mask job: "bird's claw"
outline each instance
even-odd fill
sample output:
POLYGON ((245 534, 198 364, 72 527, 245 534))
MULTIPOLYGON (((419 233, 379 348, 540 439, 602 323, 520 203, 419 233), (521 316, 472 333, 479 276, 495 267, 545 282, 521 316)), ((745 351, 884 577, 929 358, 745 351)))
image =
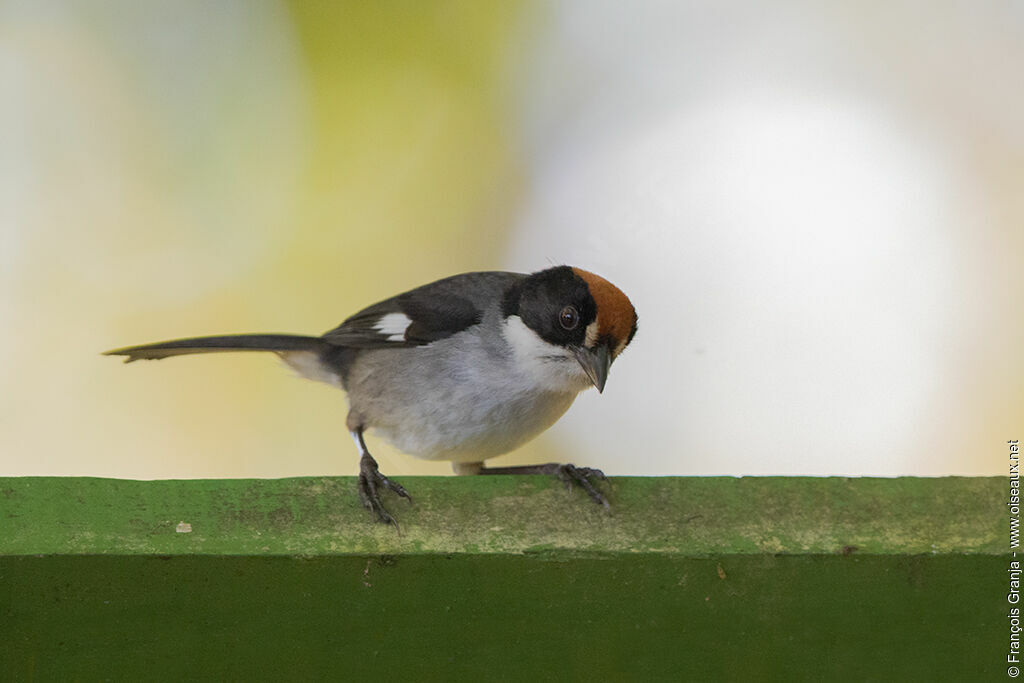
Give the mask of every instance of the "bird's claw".
POLYGON ((558 467, 556 473, 559 479, 566 485, 567 489, 571 490, 574 483, 580 485, 595 502, 606 509, 610 509, 610 505, 607 499, 593 484, 589 479, 593 478, 604 482, 608 479, 600 469, 585 467, 577 467, 571 464, 563 464, 558 467))
POLYGON ((380 473, 377 463, 372 457, 365 455, 360 459, 360 471, 358 479, 358 494, 364 507, 372 511, 380 522, 393 525, 398 530, 398 525, 396 520, 382 505, 379 491, 381 487, 390 490, 411 502, 411 497, 403 486, 380 473))

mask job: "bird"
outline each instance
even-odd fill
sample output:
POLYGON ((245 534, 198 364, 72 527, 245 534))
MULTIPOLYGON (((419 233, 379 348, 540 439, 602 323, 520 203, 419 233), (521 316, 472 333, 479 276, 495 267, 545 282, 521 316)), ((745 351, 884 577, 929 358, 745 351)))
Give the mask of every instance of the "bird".
POLYGON ((611 364, 635 338, 638 318, 632 302, 622 291, 599 274, 561 264, 529 274, 499 271, 466 272, 431 282, 366 307, 321 336, 285 334, 242 334, 194 337, 114 349, 103 355, 124 356, 126 363, 200 353, 265 351, 274 353, 301 376, 343 389, 348 397, 347 428, 359 454, 358 497, 378 522, 399 525, 380 497, 383 490, 412 501, 404 486, 382 474, 363 437, 369 431, 407 454, 423 459, 450 461, 456 474, 554 474, 569 488, 577 484, 598 504, 609 509, 609 502, 598 486, 607 477, 598 469, 559 463, 486 468, 484 461, 517 448, 553 425, 570 407, 579 393, 591 387, 603 393, 611 364))

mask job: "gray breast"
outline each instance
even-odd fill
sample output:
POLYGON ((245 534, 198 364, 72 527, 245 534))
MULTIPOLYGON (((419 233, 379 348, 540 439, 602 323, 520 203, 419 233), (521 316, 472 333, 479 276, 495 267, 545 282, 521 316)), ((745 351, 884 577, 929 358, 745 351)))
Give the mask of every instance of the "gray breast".
POLYGON ((480 330, 500 330, 498 324, 488 325, 485 319, 484 324, 435 344, 412 348, 370 350, 359 354, 352 362, 345 383, 352 411, 360 417, 363 424, 404 452, 419 458, 474 462, 505 453, 521 445, 549 427, 570 407, 576 396, 576 391, 560 392, 538 390, 514 365, 505 340, 498 331, 488 335, 480 330))

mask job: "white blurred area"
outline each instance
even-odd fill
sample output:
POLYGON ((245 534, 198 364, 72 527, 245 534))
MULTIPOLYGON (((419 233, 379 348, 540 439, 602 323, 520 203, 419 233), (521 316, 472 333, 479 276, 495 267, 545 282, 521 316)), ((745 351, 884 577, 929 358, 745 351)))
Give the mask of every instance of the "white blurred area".
POLYGON ((1024 14, 1021 4, 991 3, 951 6, 906 2, 877 6, 858 3, 601 3, 567 0, 542 19, 543 36, 523 82, 523 127, 529 150, 529 186, 507 264, 514 268, 535 268, 539 258, 582 266, 607 276, 631 297, 640 315, 639 333, 613 368, 603 396, 586 394, 547 436, 547 443, 614 474, 945 475, 1007 474, 1004 440, 1021 437, 1024 424, 1024 324, 1020 262, 1024 247, 1024 14))
MULTIPOLYGON (((0 3, 0 129, 4 144, 0 164, 0 239, 10 242, 2 274, 24 277, 24 270, 55 271, 39 284, 60 287, 53 277, 77 276, 94 285, 154 284, 144 295, 153 305, 189 300, 234 278, 287 238, 286 227, 306 153, 304 87, 297 49, 281 6, 271 2, 180 3, 162 7, 145 3, 77 3, 14 1, 0 3), (182 262, 187 260, 189 277, 182 277, 182 262), (193 248, 198 234, 206 249, 193 248)), ((130 300, 140 292, 118 292, 130 300)))
MULTIPOLYGON (((0 329, 0 475, 53 474, 150 477, 224 473, 201 469, 228 449, 215 437, 201 446, 184 435, 200 435, 227 401, 212 392, 214 409, 201 405, 203 378, 196 373, 190 398, 178 391, 183 376, 151 374, 150 389, 132 390, 132 376, 98 352, 125 341, 201 328, 193 312, 233 283, 253 280, 253 269, 286 240, 305 158, 303 82, 296 47, 281 7, 274 3, 79 3, 15 1, 0 3, 0 329)), ((230 435, 233 421, 244 422, 244 404, 219 420, 230 435)), ((207 324, 235 329, 238 322, 223 315, 207 324)), ((238 385, 251 394, 259 382, 238 385)))

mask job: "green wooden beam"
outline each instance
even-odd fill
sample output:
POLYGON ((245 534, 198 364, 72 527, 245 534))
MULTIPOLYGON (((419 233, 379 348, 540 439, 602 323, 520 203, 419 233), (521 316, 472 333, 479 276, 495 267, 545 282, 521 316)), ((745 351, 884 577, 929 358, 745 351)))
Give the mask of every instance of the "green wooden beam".
POLYGON ((681 680, 685 678, 975 679, 988 674, 1006 675, 1009 640, 1009 515, 1007 478, 615 478, 609 481, 611 513, 546 477, 400 478, 416 501, 388 500, 402 530, 374 523, 358 505, 352 478, 261 480, 132 481, 85 478, 0 478, 0 679, 272 679, 549 680, 681 680))

